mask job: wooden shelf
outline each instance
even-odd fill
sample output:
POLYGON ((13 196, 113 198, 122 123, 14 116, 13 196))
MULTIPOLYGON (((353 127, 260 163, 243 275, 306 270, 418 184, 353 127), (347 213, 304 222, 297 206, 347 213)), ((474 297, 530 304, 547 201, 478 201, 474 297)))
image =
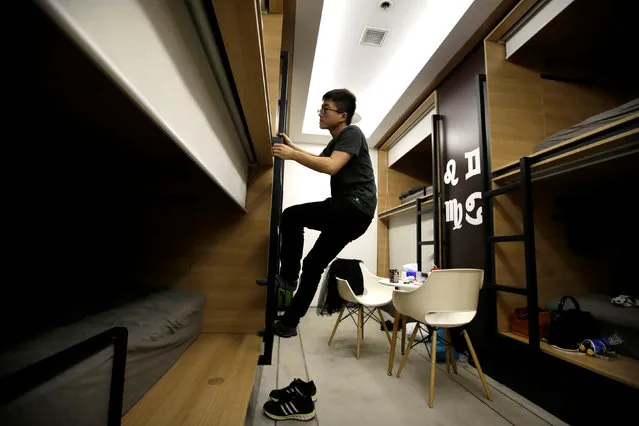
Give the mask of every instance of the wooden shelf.
POLYGON ((122 425, 127 426, 201 425, 212 424, 235 426, 243 426, 254 381, 262 341, 257 335, 231 334, 202 334, 166 373, 123 417, 122 425))
MULTIPOLYGON (((403 204, 399 206, 392 208, 378 214, 378 218, 381 220, 384 220, 396 215, 412 211, 416 211, 417 205, 417 199, 408 203, 403 204)), ((418 199, 422 200, 422 207, 428 206, 433 204, 432 194, 427 196, 421 197, 418 199)))
MULTIPOLYGON (((573 364, 592 371, 639 389, 639 360, 620 355, 614 358, 606 359, 591 357, 579 352, 576 353, 559 350, 553 347, 546 342, 542 341, 539 346, 543 352, 573 364)), ((500 332, 502 335, 527 344, 529 342, 528 338, 509 332, 500 332)))
MULTIPOLYGON (((533 162, 531 169, 532 179, 536 180, 601 162, 611 158, 634 152, 639 149, 639 112, 608 124, 590 132, 572 138, 552 147, 532 153, 528 156, 533 162), (614 130, 624 128, 619 132, 614 130)), ((492 171, 493 175, 500 175, 492 179, 494 183, 501 185, 512 183, 519 179, 519 161, 515 161, 492 171)))

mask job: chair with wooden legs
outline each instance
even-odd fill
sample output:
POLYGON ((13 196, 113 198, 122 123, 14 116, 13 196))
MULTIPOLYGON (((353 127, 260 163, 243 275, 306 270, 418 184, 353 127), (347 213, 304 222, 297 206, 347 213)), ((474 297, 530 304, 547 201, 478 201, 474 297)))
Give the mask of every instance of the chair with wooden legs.
POLYGON ((360 264, 363 278, 364 294, 360 295, 355 295, 350 286, 347 280, 336 277, 338 293, 345 302, 341 309, 327 344, 330 345, 340 323, 347 318, 351 318, 355 321, 354 316, 357 316, 356 326, 358 331, 357 338, 356 358, 360 359, 360 351, 361 341, 364 337, 364 324, 371 319, 381 324, 386 333, 389 343, 391 343, 390 333, 386 325, 381 311, 379 308, 390 303, 393 296, 393 288, 379 283, 380 278, 368 271, 362 262, 360 264), (348 310, 348 315, 344 316, 344 310, 348 310), (379 319, 374 315, 378 313, 379 319))
MULTIPOLYGON (((447 336, 446 340, 450 342, 449 328, 465 326, 476 316, 479 292, 483 284, 484 271, 477 269, 445 269, 432 271, 426 282, 419 288, 409 291, 394 291, 393 296, 393 305, 400 314, 411 317, 428 326, 433 330, 431 339, 432 343, 430 375, 429 408, 433 408, 436 364, 437 329, 444 328, 447 336)), ((491 394, 467 331, 463 329, 463 334, 489 400, 492 400, 491 394)), ((417 325, 411 336, 396 376, 400 376, 416 337, 419 328, 417 325)), ((452 368, 456 374, 456 365, 452 347, 447 344, 446 353, 448 374, 452 368)), ((388 372, 392 374, 397 328, 394 326, 388 372)))

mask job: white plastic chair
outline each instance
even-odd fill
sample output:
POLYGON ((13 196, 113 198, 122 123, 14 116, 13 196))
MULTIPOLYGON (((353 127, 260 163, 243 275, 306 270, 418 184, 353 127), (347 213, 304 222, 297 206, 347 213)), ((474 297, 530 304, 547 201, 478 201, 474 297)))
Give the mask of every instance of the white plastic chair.
POLYGON ((380 278, 368 271, 364 264, 360 263, 363 279, 364 293, 361 295, 355 295, 350 286, 347 280, 336 277, 338 293, 345 302, 342 306, 328 343, 330 345, 341 321, 356 314, 358 319, 356 325, 358 331, 356 357, 360 359, 360 349, 361 341, 364 336, 364 326, 365 322, 372 318, 375 321, 381 323, 386 333, 389 343, 391 343, 390 333, 384 321, 382 313, 379 307, 387 305, 391 302, 393 295, 393 288, 379 283, 380 278), (348 315, 342 319, 345 309, 348 309, 348 315), (357 304, 358 306, 354 308, 347 306, 349 304, 357 304), (374 318, 376 309, 380 319, 374 318), (364 307, 368 311, 365 318, 364 307))
MULTIPOLYGON (((403 315, 408 316, 435 329, 431 337, 432 343, 429 400, 429 407, 433 408, 436 360, 437 328, 463 327, 476 316, 479 292, 483 284, 484 271, 479 269, 448 269, 432 271, 427 280, 421 287, 410 291, 395 291, 392 298, 395 309, 403 315)), ((492 400, 487 383, 468 334, 464 328, 463 334, 489 400, 492 400)), ((397 373, 399 378, 419 329, 417 325, 411 336, 406 350, 397 373)), ((453 349, 448 345, 446 351, 448 373, 452 365, 455 374, 457 372, 453 349)), ((395 350, 397 327, 394 327, 391 348, 388 373, 392 375, 392 368, 395 350)))

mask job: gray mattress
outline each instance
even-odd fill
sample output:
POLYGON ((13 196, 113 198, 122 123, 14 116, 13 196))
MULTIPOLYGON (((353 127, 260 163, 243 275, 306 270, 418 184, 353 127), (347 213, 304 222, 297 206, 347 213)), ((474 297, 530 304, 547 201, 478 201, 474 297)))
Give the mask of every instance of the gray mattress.
MULTIPOLYGON (((31 341, 22 343, 9 352, 0 354, 0 377, 20 369, 32 363, 45 358, 110 328, 116 326, 126 327, 129 331, 123 407, 123 413, 129 410, 176 361, 200 333, 202 313, 205 301, 204 295, 174 290, 162 290, 115 308, 86 318, 79 322, 56 329, 31 341)), ((0 425, 27 425, 31 426, 56 424, 106 426, 113 350, 109 348, 98 353, 8 405, 0 409, 0 425)))
POLYGON ((552 147, 572 138, 596 129, 606 124, 616 121, 639 111, 639 97, 619 106, 596 115, 592 116, 581 122, 573 126, 559 131, 545 139, 534 147, 533 153, 535 152, 552 147))

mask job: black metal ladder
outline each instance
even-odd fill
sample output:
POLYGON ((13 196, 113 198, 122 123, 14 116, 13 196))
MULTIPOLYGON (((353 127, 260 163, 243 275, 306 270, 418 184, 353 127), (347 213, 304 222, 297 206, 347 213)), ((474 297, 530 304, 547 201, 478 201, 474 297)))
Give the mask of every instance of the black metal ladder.
MULTIPOLYGON (((496 292, 499 291, 523 295, 527 298, 529 344, 532 351, 538 351, 540 343, 539 331, 537 279, 534 228, 531 173, 530 169, 531 163, 530 158, 524 157, 520 159, 519 172, 519 181, 501 187, 496 189, 492 189, 492 181, 489 173, 486 173, 487 178, 486 189, 481 195, 487 205, 487 215, 488 223, 486 227, 487 236, 486 240, 487 264, 487 282, 486 286, 494 291, 495 303, 494 308, 496 312, 496 292), (496 283, 495 264, 495 243, 523 242, 524 246, 526 286, 522 288, 496 283), (523 234, 499 236, 494 236, 493 207, 492 199, 497 196, 513 192, 518 190, 521 192, 523 200, 523 234)), ((493 316, 493 330, 497 330, 496 318, 493 316)))
MULTIPOLYGON (((485 231, 486 235, 486 287, 491 290, 491 298, 492 302, 490 321, 492 330, 498 335, 497 312, 497 292, 501 291, 526 296, 526 303, 528 311, 528 323, 529 347, 533 353, 538 353, 540 348, 537 278, 534 228, 531 169, 532 161, 529 157, 521 157, 519 165, 519 180, 492 190, 492 180, 494 176, 490 172, 490 154, 486 115, 487 108, 485 88, 486 76, 481 73, 478 77, 478 83, 481 115, 480 119, 481 129, 482 163, 485 190, 481 193, 486 209, 485 217, 486 221, 485 231), (525 288, 517 287, 496 283, 495 258, 495 244, 523 242, 525 250, 525 288), (523 234, 498 236, 494 236, 493 198, 516 191, 520 191, 523 203, 523 234)), ((512 171, 518 169, 514 166, 512 171)))
MULTIPOLYGON (((267 291, 265 317, 265 328, 259 333, 263 338, 263 352, 258 359, 258 365, 271 365, 274 340, 273 324, 277 316, 277 292, 276 277, 279 271, 281 241, 280 234, 280 223, 282 214, 283 198, 284 159, 274 158, 270 224, 267 279, 257 280, 257 284, 267 286, 267 291)), ((280 92, 278 102, 278 133, 287 133, 288 109, 287 93, 288 89, 288 70, 289 56, 287 51, 282 51, 280 57, 280 92)), ((272 138, 272 143, 283 143, 282 138, 278 136, 272 138)))
POLYGON ((442 120, 442 116, 437 114, 433 114, 432 121, 432 171, 433 227, 433 240, 422 241, 422 215, 430 212, 432 210, 423 208, 422 203, 426 201, 420 198, 416 199, 416 241, 417 271, 422 272, 422 247, 426 245, 432 245, 434 250, 434 264, 441 268, 440 249, 438 243, 440 241, 440 220, 439 216, 440 212, 439 203, 439 172, 438 168, 440 129, 439 124, 442 120))

